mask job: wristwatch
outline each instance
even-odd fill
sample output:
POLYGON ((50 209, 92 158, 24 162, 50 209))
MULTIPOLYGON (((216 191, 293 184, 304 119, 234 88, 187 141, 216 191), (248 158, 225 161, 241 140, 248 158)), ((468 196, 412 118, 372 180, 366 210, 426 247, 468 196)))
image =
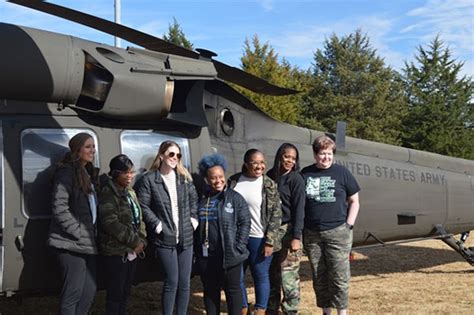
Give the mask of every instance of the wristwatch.
POLYGON ((349 224, 350 223, 345 223, 346 227, 350 230, 354 229, 353 228, 353 225, 349 224))

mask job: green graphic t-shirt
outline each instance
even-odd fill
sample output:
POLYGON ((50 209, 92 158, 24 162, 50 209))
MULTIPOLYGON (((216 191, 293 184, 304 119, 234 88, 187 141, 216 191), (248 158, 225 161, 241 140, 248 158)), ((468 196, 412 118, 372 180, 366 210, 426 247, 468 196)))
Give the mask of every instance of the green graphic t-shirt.
POLYGON ((341 225, 346 222, 348 206, 347 202, 347 198, 358 192, 360 188, 357 182, 348 169, 341 165, 333 164, 329 169, 320 169, 313 165, 306 167, 301 172, 305 180, 306 203, 305 210, 305 228, 318 231, 322 231, 331 229, 341 225))

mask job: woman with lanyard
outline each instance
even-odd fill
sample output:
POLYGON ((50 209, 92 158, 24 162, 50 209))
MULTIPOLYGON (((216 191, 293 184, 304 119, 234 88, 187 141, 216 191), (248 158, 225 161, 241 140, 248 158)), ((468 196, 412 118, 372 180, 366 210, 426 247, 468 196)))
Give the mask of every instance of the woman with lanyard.
POLYGON ((164 280, 162 292, 162 314, 167 315, 172 315, 176 304, 176 315, 187 315, 190 292, 190 280, 192 267, 193 249, 193 234, 198 225, 197 214, 198 197, 190 174, 183 165, 181 159, 181 149, 176 142, 167 140, 160 145, 157 155, 149 172, 145 173, 135 186, 138 198, 144 215, 149 243, 153 245, 155 256, 160 262, 164 276, 164 280))
POLYGON ((250 266, 252 276, 254 281, 256 301, 255 305, 256 315, 265 314, 268 302, 270 290, 269 270, 272 259, 272 253, 280 250, 281 242, 281 234, 280 230, 281 224, 281 204, 276 183, 264 173, 266 165, 263 153, 256 149, 249 149, 244 156, 244 163, 242 167, 242 173, 235 174, 229 180, 229 186, 242 195, 248 204, 251 217, 251 225, 248 244, 247 247, 250 253, 248 259, 244 264, 243 273, 241 277, 241 286, 243 297, 242 314, 247 314, 248 310, 248 304, 246 288, 244 280, 246 267, 250 266))
POLYGON ((105 175, 100 177, 103 182, 99 200, 99 232, 100 248, 105 274, 106 289, 107 293, 106 300, 106 314, 126 314, 127 304, 137 264, 137 255, 144 258, 144 248, 146 244, 146 234, 141 209, 134 191, 130 186, 133 180, 135 173, 132 161, 125 155, 121 154, 113 158, 110 162, 110 169, 109 176, 105 175))
POLYGON ((195 251, 198 262, 199 270, 204 289, 204 299, 207 315, 220 315, 220 302, 221 288, 225 290, 228 313, 232 315, 240 314, 242 305, 242 293, 240 287, 240 276, 243 261, 248 257, 248 251, 246 247, 250 228, 250 216, 247 204, 241 195, 226 186, 225 172, 226 168, 226 161, 222 155, 214 154, 202 158, 198 165, 200 174, 207 184, 206 191, 200 203, 198 214, 199 218, 199 226, 196 234, 195 251))

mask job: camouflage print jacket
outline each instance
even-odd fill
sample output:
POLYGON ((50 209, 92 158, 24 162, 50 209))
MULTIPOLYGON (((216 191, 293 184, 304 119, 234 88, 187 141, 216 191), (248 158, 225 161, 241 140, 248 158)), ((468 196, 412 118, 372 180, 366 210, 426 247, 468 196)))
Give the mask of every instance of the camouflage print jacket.
MULTIPOLYGON (((265 235, 265 243, 269 245, 273 246, 273 252, 279 251, 281 248, 281 239, 285 231, 282 231, 281 226, 281 220, 282 214, 281 203, 278 191, 277 184, 270 178, 266 175, 263 175, 262 201, 261 210, 261 220, 265 235)), ((229 187, 233 189, 236 185, 242 173, 238 173, 231 176, 228 181, 229 187)))
POLYGON ((132 188, 128 188, 123 191, 119 191, 117 187, 111 178, 103 179, 107 175, 102 175, 102 182, 99 198, 98 218, 99 226, 98 233, 100 254, 109 256, 112 255, 121 255, 134 250, 141 240, 146 245, 146 234, 145 225, 142 218, 141 208, 139 214, 140 222, 138 226, 134 226, 131 208, 127 199, 128 195, 135 201, 136 205, 140 208, 136 195, 132 188))

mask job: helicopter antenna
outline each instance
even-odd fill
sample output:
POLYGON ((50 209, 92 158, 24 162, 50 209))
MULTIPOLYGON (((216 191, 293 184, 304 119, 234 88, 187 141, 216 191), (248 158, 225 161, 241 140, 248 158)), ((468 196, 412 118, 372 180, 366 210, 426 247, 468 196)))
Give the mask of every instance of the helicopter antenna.
MULTIPOLYGON (((121 0, 114 0, 114 7, 115 19, 115 23, 120 24, 121 24, 121 0)), ((115 46, 120 48, 121 46, 121 38, 114 36, 114 40, 115 46)))

